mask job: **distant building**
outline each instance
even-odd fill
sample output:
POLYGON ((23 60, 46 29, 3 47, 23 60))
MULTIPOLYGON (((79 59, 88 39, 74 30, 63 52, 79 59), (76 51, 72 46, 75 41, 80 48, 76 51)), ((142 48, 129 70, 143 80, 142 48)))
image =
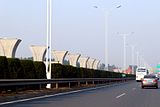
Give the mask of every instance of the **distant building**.
POLYGON ((114 70, 119 68, 114 65, 109 65, 108 63, 108 71, 114 71, 114 70))
POLYGON ((132 70, 132 74, 136 74, 137 65, 129 65, 129 66, 132 70))
POLYGON ((105 70, 105 64, 103 63, 101 63, 99 67, 100 70, 105 70))

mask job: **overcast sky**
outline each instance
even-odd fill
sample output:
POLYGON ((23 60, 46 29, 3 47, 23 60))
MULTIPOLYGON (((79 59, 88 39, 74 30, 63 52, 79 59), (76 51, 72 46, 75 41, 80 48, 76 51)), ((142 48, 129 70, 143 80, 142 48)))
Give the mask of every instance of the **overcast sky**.
MULTIPOLYGON (((104 57, 105 43, 104 39, 105 25, 104 23, 105 21, 103 8, 106 8, 106 11, 111 9, 108 26, 109 36, 109 50, 108 54, 109 58, 109 63, 114 64, 118 66, 123 66, 123 41, 122 37, 118 36, 116 32, 124 33, 128 33, 135 32, 132 35, 127 37, 127 45, 135 45, 137 50, 147 63, 154 67, 160 62, 160 0, 53 0, 53 24, 52 34, 52 46, 54 50, 67 50, 72 53, 79 53, 85 56, 89 56, 100 60, 104 63, 104 57), (122 5, 122 7, 118 9, 114 8, 118 5, 122 5), (95 4, 99 7, 98 9, 92 8, 95 4)), ((46 0, 0 0, 0 37, 20 38, 22 41, 19 46, 16 55, 18 57, 31 57, 31 52, 29 48, 30 45, 45 45, 46 41, 46 0)), ((127 64, 131 64, 131 48, 127 46, 127 64)))

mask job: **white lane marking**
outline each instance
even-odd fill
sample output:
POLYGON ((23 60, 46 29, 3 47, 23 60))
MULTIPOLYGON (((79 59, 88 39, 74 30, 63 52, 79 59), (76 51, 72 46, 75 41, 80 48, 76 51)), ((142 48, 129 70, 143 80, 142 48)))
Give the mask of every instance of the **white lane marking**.
POLYGON ((115 86, 120 85, 125 83, 122 83, 118 84, 106 85, 97 87, 84 89, 78 90, 67 92, 59 93, 51 95, 47 95, 36 97, 25 99, 18 100, 12 101, 1 103, 0 102, 0 106, 3 105, 5 105, 10 104, 23 102, 28 101, 40 99, 46 98, 59 96, 66 95, 70 94, 75 93, 81 92, 94 90, 103 88, 113 86, 115 86))
POLYGON ((125 93, 121 94, 115 98, 117 98, 117 99, 127 94, 125 93))

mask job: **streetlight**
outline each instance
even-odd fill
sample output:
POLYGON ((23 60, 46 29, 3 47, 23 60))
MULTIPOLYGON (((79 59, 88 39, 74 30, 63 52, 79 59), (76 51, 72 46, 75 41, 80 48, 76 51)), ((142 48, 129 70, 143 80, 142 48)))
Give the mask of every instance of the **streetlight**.
POLYGON ((132 57, 131 55, 132 59, 132 74, 134 74, 134 67, 135 65, 134 60, 134 56, 135 46, 133 45, 131 45, 132 57))
MULTIPOLYGON (((51 45, 51 41, 52 37, 51 39, 52 31, 52 23, 51 25, 52 21, 52 0, 47 0, 47 24, 46 28, 47 32, 46 33, 47 37, 46 42, 47 49, 46 56, 46 73, 47 79, 51 79, 51 48, 52 50, 51 45), (48 69, 48 65, 49 63, 49 67, 48 69)), ((47 84, 46 88, 47 86, 47 88, 51 88, 51 84, 47 84)))
MULTIPOLYGON (((109 36, 108 29, 109 15, 110 15, 113 8, 111 8, 107 10, 106 8, 102 8, 103 12, 104 10, 105 20, 105 64, 107 68, 105 69, 108 70, 108 63, 109 65, 108 61, 109 57, 108 56, 108 49, 109 51, 108 46, 108 34, 109 36)), ((122 7, 123 6, 119 5, 115 7, 117 8, 117 9, 122 7)), ((92 6, 95 8, 100 8, 97 6, 92 6)))
POLYGON ((126 44, 130 49, 131 47, 131 64, 132 74, 134 74, 134 65, 135 67, 134 60, 134 54, 135 46, 133 45, 126 44))
POLYGON ((139 52, 136 52, 136 58, 137 62, 136 60, 137 66, 138 68, 139 66, 139 52))
POLYGON ((135 67, 134 60, 134 56, 135 46, 133 45, 129 45, 131 48, 131 58, 132 70, 132 74, 134 74, 134 65, 135 67))
POLYGON ((131 35, 132 33, 133 35, 133 31, 131 34, 123 33, 125 34, 119 34, 118 32, 119 35, 123 37, 123 68, 125 71, 126 67, 126 40, 127 36, 131 35))

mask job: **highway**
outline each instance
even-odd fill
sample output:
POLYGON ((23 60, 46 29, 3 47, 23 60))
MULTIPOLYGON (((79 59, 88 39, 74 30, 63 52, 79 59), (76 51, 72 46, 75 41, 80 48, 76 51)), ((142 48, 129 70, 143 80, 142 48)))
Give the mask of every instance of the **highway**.
POLYGON ((131 82, 124 84, 115 86, 107 87, 99 89, 71 94, 59 96, 47 98, 35 100, 18 103, 6 105, 3 105, 3 107, 159 107, 160 103, 160 87, 159 89, 149 88, 145 89, 141 89, 140 84, 135 81, 131 81, 131 82))

